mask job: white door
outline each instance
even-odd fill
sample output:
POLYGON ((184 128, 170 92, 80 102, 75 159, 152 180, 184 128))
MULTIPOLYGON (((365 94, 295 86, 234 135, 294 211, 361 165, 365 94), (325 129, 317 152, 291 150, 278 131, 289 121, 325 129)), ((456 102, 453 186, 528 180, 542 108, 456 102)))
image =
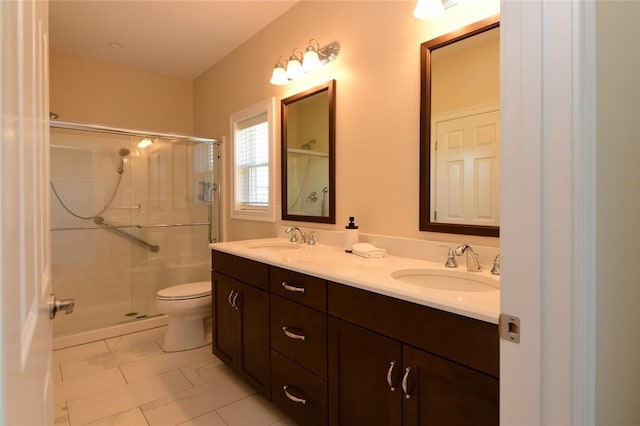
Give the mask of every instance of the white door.
MULTIPOLYGON (((534 1, 523 0, 501 2, 501 45, 502 165, 501 282, 501 312, 520 318, 520 343, 501 339, 500 416, 502 425, 594 425, 595 377, 595 290, 596 216, 595 95, 594 2, 570 1, 534 1)), ((602 396, 608 401, 620 399, 614 392, 602 396)), ((598 424, 623 425, 619 421, 598 424)))
POLYGON ((0 1, 0 95, 0 307, 2 311, 0 347, 1 366, 0 375, 0 424, 10 426, 31 425, 35 426, 52 424, 51 403, 51 326, 48 310, 50 291, 49 216, 48 180, 49 168, 48 145, 48 4, 44 1, 25 0, 21 1, 0 1))
POLYGON ((486 226, 499 226, 500 196, 500 172, 499 167, 500 145, 500 110, 494 107, 492 111, 487 111, 449 115, 448 119, 434 117, 436 143, 432 143, 436 173, 435 178, 435 201, 432 217, 433 222, 447 223, 468 224, 486 226))

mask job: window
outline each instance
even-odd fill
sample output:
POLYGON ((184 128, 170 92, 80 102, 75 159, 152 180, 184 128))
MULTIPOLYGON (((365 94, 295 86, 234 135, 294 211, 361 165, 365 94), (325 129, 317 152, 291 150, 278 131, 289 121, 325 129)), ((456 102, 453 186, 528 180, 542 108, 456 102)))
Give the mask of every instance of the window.
POLYGON ((273 195, 273 160, 274 120, 273 113, 275 100, 271 98, 237 113, 232 114, 231 119, 232 151, 232 189, 233 199, 231 216, 235 218, 270 221, 275 221, 273 195))

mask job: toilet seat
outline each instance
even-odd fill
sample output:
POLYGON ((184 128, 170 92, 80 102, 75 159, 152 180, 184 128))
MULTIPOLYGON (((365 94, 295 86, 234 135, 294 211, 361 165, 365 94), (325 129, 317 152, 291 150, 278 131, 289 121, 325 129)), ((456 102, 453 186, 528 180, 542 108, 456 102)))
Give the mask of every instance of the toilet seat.
POLYGON ((212 293, 210 281, 203 281, 201 282, 196 282, 178 285, 163 289, 158 292, 156 297, 160 300, 187 300, 210 297, 212 293))

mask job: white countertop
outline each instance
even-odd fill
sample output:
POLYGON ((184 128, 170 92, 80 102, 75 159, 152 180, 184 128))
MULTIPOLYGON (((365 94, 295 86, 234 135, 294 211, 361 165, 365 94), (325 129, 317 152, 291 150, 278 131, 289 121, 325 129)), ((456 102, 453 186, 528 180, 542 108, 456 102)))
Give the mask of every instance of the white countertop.
POLYGON ((392 277, 391 272, 403 269, 423 268, 449 270, 442 263, 397 256, 368 259, 345 252, 343 248, 321 244, 311 245, 301 244, 298 249, 281 249, 277 250, 255 247, 260 245, 277 244, 288 244, 288 240, 280 238, 264 239, 224 242, 210 244, 209 248, 298 272, 319 277, 331 281, 389 296, 484 321, 497 324, 500 310, 500 279, 486 270, 478 272, 466 272, 465 265, 460 265, 456 270, 462 273, 479 274, 495 283, 496 291, 469 292, 442 290, 404 283, 392 277))

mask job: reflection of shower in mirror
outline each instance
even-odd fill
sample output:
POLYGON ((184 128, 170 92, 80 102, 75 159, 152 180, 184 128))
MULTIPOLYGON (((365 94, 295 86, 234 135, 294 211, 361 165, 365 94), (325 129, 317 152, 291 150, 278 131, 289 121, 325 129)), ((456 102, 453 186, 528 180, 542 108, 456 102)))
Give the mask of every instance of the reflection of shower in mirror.
POLYGON ((305 150, 309 150, 312 148, 312 144, 314 144, 318 141, 317 140, 316 138, 313 138, 306 143, 301 145, 301 148, 305 150))
POLYGON ((328 187, 324 187, 321 192, 321 212, 323 216, 327 214, 326 211, 326 194, 327 194, 329 190, 328 187))

